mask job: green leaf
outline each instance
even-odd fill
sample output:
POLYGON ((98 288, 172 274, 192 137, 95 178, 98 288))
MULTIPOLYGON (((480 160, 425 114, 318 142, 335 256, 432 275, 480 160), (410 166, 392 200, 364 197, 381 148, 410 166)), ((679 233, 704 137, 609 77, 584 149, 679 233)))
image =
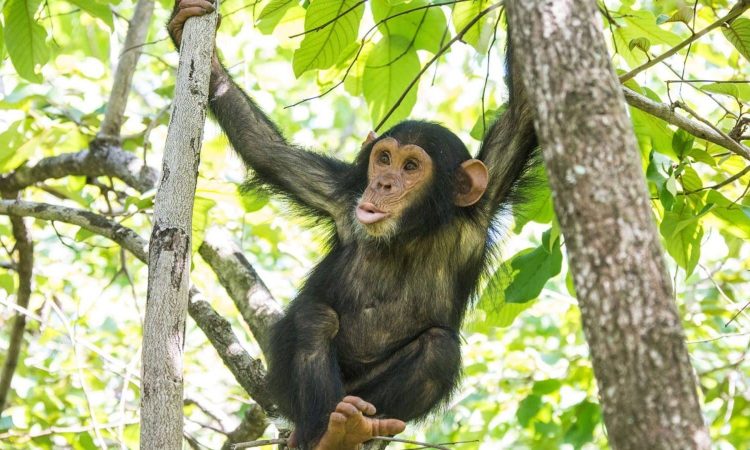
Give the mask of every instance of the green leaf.
POLYGON ((15 286, 16 278, 11 274, 6 272, 4 273, 0 273, 0 288, 4 290, 8 295, 15 294, 16 290, 16 284, 15 286))
MULTIPOLYGON (((368 58, 363 75, 363 93, 370 110, 371 118, 375 124, 379 123, 403 94, 412 80, 418 75, 421 66, 416 51, 405 38, 398 36, 383 39, 376 44, 368 58)), ((408 116, 416 102, 417 96, 417 82, 409 90, 398 107, 383 126, 387 128, 408 116)))
POLYGON ((667 211, 660 225, 660 231, 665 240, 665 246, 668 252, 674 259, 677 264, 685 270, 687 276, 691 275, 699 261, 701 248, 700 249, 701 240, 703 236, 703 229, 698 220, 698 216, 694 215, 692 210, 685 203, 679 207, 675 207, 673 211, 667 211))
POLYGON ((550 230, 543 233, 542 245, 536 248, 523 250, 512 257, 510 261, 510 266, 512 270, 512 281, 505 290, 505 301, 509 303, 525 303, 538 297, 547 281, 559 273, 561 269, 562 257, 559 240, 550 241, 550 230), (552 244, 552 251, 548 250, 552 244))
POLYGON ((703 185, 699 175, 695 170, 695 169, 686 165, 680 178, 681 183, 685 191, 696 191, 703 188, 703 185))
POLYGON ((681 129, 679 129, 673 134, 672 141, 672 149, 681 161, 687 153, 692 149, 694 141, 694 137, 692 135, 681 129))
POLYGON ((303 73, 310 70, 329 68, 336 63, 342 51, 356 39, 359 25, 364 11, 364 4, 356 0, 312 0, 305 16, 305 29, 307 33, 293 57, 293 67, 295 76, 299 77, 303 73))
POLYGON ((741 17, 734 20, 729 27, 722 27, 722 31, 725 37, 731 42, 741 55, 750 61, 750 19, 741 17))
POLYGON ((688 5, 680 6, 677 11, 664 22, 681 22, 689 25, 692 20, 693 20, 694 12, 692 7, 688 5))
POLYGON ((263 208, 269 201, 269 196, 261 190, 244 191, 242 187, 238 185, 238 193, 241 197, 241 199, 245 212, 249 213, 257 211, 263 208))
POLYGON ((558 391, 562 386, 562 382, 557 379, 548 379, 535 382, 533 386, 532 391, 534 394, 541 395, 549 394, 558 391))
POLYGON ((629 42, 628 47, 631 51, 635 48, 641 49, 644 53, 648 53, 651 43, 647 38, 642 37, 640 38, 633 39, 629 42))
POLYGON ((525 224, 531 221, 544 224, 551 222, 554 216, 551 194, 543 165, 539 165, 533 169, 530 175, 531 182, 534 188, 530 189, 526 201, 513 203, 514 228, 514 232, 520 233, 525 224))
POLYGON ((68 0, 68 2, 77 6, 90 15, 103 21, 110 29, 114 28, 112 12, 108 4, 103 4, 96 0, 68 0))
POLYGON ((447 25, 444 13, 440 7, 433 7, 421 9, 416 9, 429 5, 428 0, 417 0, 407 3, 393 4, 388 0, 373 0, 372 5, 373 18, 378 24, 378 28, 384 36, 390 36, 397 35, 405 38, 409 41, 418 49, 423 49, 435 53, 441 48, 441 41, 444 37, 447 25), (390 17, 394 18, 378 23, 390 17))
POLYGON ((272 0, 262 9, 256 20, 256 25, 258 29, 265 34, 271 33, 278 24, 284 17, 287 12, 293 7, 299 5, 299 0, 272 0))
POLYGON ((586 400, 576 405, 574 409, 575 421, 567 431, 564 438, 565 442, 571 444, 576 448, 580 448, 585 444, 592 441, 595 428, 601 421, 601 413, 599 405, 586 400))
POLYGON ((470 136, 475 139, 480 141, 483 140, 486 133, 494 122, 507 108, 507 102, 496 109, 489 109, 484 112, 484 114, 479 114, 473 127, 470 132, 470 136))
POLYGON ((516 416, 520 424, 524 427, 528 426, 531 420, 535 417, 542 407, 542 399, 539 395, 530 394, 519 403, 519 405, 516 416))
POLYGON ((738 82, 736 83, 711 83, 700 87, 702 90, 719 94, 730 96, 738 100, 747 102, 750 101, 750 83, 742 83, 738 82))
POLYGON ((74 239, 78 242, 82 242, 91 237, 95 235, 94 233, 86 229, 82 228, 80 228, 76 234, 74 239))
MULTIPOLYGON (((484 55, 487 51, 490 43, 495 32, 495 24, 497 17, 497 9, 484 16, 468 29, 461 40, 475 48, 480 53, 484 55)), ((464 2, 454 4, 452 13, 453 25, 458 33, 462 30, 484 10, 493 3, 489 0, 476 0, 472 1, 464 2)))
POLYGON ((3 9, 5 24, 4 33, 7 51, 16 70, 22 77, 32 82, 39 83, 43 81, 40 71, 41 67, 48 61, 50 54, 45 41, 47 34, 44 28, 37 23, 34 16, 42 0, 8 0, 3 9))

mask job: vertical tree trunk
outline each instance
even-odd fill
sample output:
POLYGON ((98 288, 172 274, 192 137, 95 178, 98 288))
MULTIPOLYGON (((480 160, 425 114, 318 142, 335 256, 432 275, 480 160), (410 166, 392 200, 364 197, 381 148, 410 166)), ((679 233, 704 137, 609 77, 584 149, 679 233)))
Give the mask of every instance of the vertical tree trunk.
POLYGON ((672 299, 673 293, 649 203, 649 198, 638 157, 638 150, 617 77, 609 61, 609 55, 600 29, 601 21, 594 1, 552 0, 507 1, 511 38, 535 118, 535 123, 554 197, 556 211, 562 228, 582 314, 584 330, 589 344, 611 447, 621 450, 708 449, 709 437, 701 416, 694 374, 689 360, 680 319, 672 299))
POLYGON ((167 137, 160 185, 155 198, 154 221, 149 250, 149 272, 146 314, 143 335, 141 421, 141 449, 178 450, 182 448, 183 423, 183 377, 182 364, 185 323, 187 309, 191 250, 191 220, 201 144, 207 106, 211 56, 213 52, 217 13, 213 13, 187 20, 183 34, 172 115, 167 137))

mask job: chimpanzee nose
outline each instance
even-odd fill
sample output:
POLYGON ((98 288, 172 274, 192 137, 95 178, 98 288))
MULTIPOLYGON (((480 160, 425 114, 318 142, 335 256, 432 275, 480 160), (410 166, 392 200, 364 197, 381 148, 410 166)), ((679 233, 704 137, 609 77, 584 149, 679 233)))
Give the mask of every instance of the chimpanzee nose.
POLYGON ((378 189, 379 190, 387 192, 390 192, 392 188, 392 183, 388 180, 378 180, 376 185, 378 189))

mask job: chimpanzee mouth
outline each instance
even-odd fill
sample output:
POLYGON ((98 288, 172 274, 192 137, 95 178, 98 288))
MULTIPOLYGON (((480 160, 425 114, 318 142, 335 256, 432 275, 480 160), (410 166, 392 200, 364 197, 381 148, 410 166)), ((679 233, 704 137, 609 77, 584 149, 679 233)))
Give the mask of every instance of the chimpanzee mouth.
POLYGON ((359 222, 365 225, 368 225, 376 223, 390 216, 390 214, 379 209, 372 203, 368 202, 362 202, 357 206, 356 211, 356 216, 359 222))

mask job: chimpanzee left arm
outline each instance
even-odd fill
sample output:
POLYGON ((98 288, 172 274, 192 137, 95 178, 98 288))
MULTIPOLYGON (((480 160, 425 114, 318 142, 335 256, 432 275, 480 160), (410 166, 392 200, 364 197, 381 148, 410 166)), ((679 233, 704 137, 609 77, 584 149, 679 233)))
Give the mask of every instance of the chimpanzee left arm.
POLYGON ((210 107, 234 148, 242 158, 245 163, 255 171, 255 181, 284 195, 304 207, 330 215, 335 219, 345 213, 346 204, 339 192, 337 181, 343 178, 350 165, 341 161, 289 145, 276 127, 260 109, 233 81, 215 56, 212 62, 212 69, 210 85, 210 107))
POLYGON ((507 50, 506 65, 508 73, 506 79, 509 93, 508 108, 494 123, 486 135, 481 147, 478 158, 484 162, 489 171, 489 182, 485 195, 491 217, 509 201, 518 182, 528 168, 538 144, 534 128, 532 115, 520 76, 520 71, 513 63, 512 49, 509 42, 507 50))

